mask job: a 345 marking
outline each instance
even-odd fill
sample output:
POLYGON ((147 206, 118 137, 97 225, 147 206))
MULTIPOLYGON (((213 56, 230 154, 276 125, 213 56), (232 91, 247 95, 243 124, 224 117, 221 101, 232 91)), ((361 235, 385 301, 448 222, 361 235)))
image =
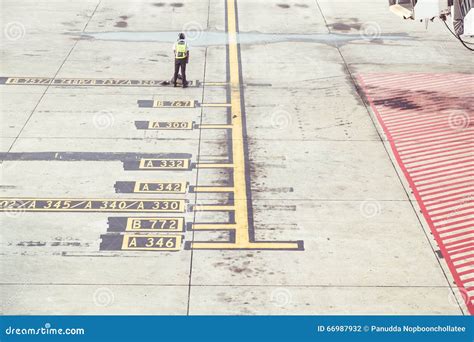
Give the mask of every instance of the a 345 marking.
POLYGON ((139 199, 135 200, 99 199, 39 199, 7 198, 0 198, 0 211, 54 211, 83 212, 168 212, 172 213, 177 212, 181 213, 185 211, 185 200, 143 200, 139 199))

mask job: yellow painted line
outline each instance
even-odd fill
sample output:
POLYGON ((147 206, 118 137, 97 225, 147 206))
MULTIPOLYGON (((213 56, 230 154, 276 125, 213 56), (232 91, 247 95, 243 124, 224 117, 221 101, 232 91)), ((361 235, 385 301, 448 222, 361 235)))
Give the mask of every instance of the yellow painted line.
POLYGON ((194 167, 201 169, 206 169, 223 168, 234 168, 234 164, 230 164, 214 163, 196 163, 196 166, 194 167))
POLYGON ((201 124, 203 125, 199 125, 198 128, 205 129, 232 129, 232 125, 226 124, 201 124))
POLYGON ((219 193, 224 192, 222 193, 232 192, 234 191, 234 187, 224 187, 206 186, 197 186, 193 188, 193 191, 197 193, 201 192, 204 193, 219 193))
POLYGON ((225 230, 236 229, 236 225, 232 223, 196 223, 192 224, 192 229, 195 230, 225 230))
POLYGON ((187 182, 136 182, 133 192, 136 193, 152 193, 173 194, 182 194, 186 193, 187 186, 187 182))
POLYGON ((235 209, 236 208, 232 205, 194 205, 193 207, 193 211, 234 211, 235 209))
POLYGON ((201 83, 205 86, 224 86, 229 84, 226 82, 203 82, 201 83))
POLYGON ((230 103, 203 103, 199 105, 202 107, 230 107, 233 105, 230 103))
POLYGON ((158 251, 175 251, 180 250, 182 243, 182 235, 160 235, 150 234, 146 235, 132 234, 124 234, 123 237, 122 246, 121 250, 128 250, 147 251, 151 250, 158 251))
POLYGON ((235 244, 238 245, 248 244, 250 240, 249 223, 249 216, 247 202, 247 180, 245 171, 246 167, 245 162, 244 133, 242 114, 241 101, 242 95, 240 90, 241 86, 239 58, 237 42, 238 42, 236 16, 236 5, 235 0, 227 0, 227 26, 229 47, 228 54, 229 60, 230 82, 231 116, 232 120, 231 123, 234 128, 232 131, 232 148, 234 168, 233 175, 233 182, 235 189, 234 198, 242 199, 235 202, 235 222, 237 227, 235 231, 235 244))
POLYGON ((178 169, 189 169, 190 163, 190 159, 168 159, 170 158, 162 159, 164 158, 152 159, 147 158, 145 159, 141 159, 139 163, 139 169, 157 169, 155 170, 163 169, 167 169, 171 170, 178 169))
MULTIPOLYGON (((237 25, 236 0, 227 0, 227 27, 229 48, 228 51, 228 57, 230 76, 230 94, 232 137, 231 136, 232 148, 232 156, 233 164, 226 165, 233 167, 233 180, 234 198, 238 199, 233 206, 205 205, 196 205, 193 210, 221 210, 226 207, 231 207, 234 211, 234 217, 235 223, 231 224, 203 224, 197 224, 192 227, 195 229, 232 229, 234 238, 232 242, 191 242, 188 246, 192 249, 228 249, 237 250, 241 249, 268 250, 301 250, 303 245, 298 242, 257 242, 251 241, 250 222, 247 192, 248 187, 246 173, 246 165, 244 139, 244 129, 243 116, 241 104, 242 100, 239 57, 237 30, 237 25)), ((226 164, 197 164, 198 168, 208 168, 221 167, 226 164)))
POLYGON ((125 231, 136 232, 182 232, 184 229, 184 217, 165 217, 161 218, 153 217, 128 217, 125 231))
POLYGON ((250 242, 230 243, 222 242, 224 243, 216 242, 191 242, 189 246, 193 249, 208 249, 212 250, 219 249, 232 249, 236 250, 241 249, 245 249, 252 250, 250 249, 259 250, 302 250, 299 244, 295 242, 250 242))

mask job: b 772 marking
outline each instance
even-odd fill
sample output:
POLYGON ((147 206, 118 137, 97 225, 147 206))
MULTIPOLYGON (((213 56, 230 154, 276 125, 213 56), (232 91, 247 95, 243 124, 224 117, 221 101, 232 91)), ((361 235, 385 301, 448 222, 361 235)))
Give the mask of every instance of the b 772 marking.
POLYGON ((128 217, 125 230, 132 232, 182 232, 184 229, 184 218, 180 217, 172 218, 173 217, 165 218, 141 217, 128 217))

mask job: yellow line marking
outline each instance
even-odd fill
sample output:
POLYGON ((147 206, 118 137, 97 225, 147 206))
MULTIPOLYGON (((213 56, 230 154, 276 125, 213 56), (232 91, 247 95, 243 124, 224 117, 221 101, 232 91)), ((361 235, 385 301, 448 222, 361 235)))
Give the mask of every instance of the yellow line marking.
POLYGON ((225 187, 205 186, 197 186, 195 187, 194 187, 193 191, 199 193, 199 192, 208 193, 232 192, 234 191, 234 187, 225 187))
POLYGON ((237 27, 236 0, 227 0, 227 27, 229 48, 228 51, 228 59, 230 75, 230 91, 231 125, 232 158, 233 164, 208 164, 198 163, 197 168, 212 168, 233 167, 233 172, 234 198, 240 199, 233 206, 217 205, 198 205, 194 206, 194 211, 206 211, 231 210, 235 211, 234 216, 235 223, 231 227, 227 225, 223 226, 218 224, 214 225, 210 224, 195 225, 196 229, 207 227, 213 227, 213 229, 232 229, 235 234, 234 242, 190 242, 190 248, 195 249, 261 249, 300 250, 302 246, 297 242, 255 242, 251 241, 250 223, 247 192, 248 185, 246 175, 246 167, 244 137, 244 129, 243 116, 241 104, 242 100, 239 57, 237 27))
POLYGON ((241 247, 249 243, 250 239, 249 232, 249 222, 247 202, 247 182, 245 170, 244 128, 243 127, 241 101, 242 95, 240 89, 241 84, 240 75, 240 69, 237 44, 238 40, 237 35, 236 12, 235 0, 227 0, 227 17, 229 49, 229 59, 231 102, 231 125, 235 128, 232 132, 232 148, 234 168, 233 175, 233 182, 235 189, 234 198, 242 199, 235 202, 235 222, 237 227, 235 231, 235 245, 241 247))
POLYGON ((193 211, 234 211, 235 209, 236 208, 232 205, 194 205, 193 207, 193 211))
POLYGON ((199 105, 202 107, 230 107, 233 105, 230 103, 203 103, 199 105))
POLYGON ((128 217, 125 231, 134 232, 182 232, 184 229, 184 217, 165 217, 161 218, 153 217, 128 217))
POLYGON ((219 249, 247 249, 278 250, 297 250, 301 247, 295 242, 243 242, 237 243, 203 242, 190 242, 190 248, 195 249, 208 249, 212 250, 219 249))
POLYGON ((201 83, 205 86, 224 86, 229 84, 226 82, 203 82, 201 83))
POLYGON ((194 164, 197 165, 194 167, 201 169, 205 169, 222 168, 234 168, 234 164, 230 164, 212 163, 198 163, 194 164))
POLYGON ((195 230, 223 230, 236 229, 236 225, 232 223, 196 223, 192 224, 192 229, 195 230))
POLYGON ((232 125, 226 124, 201 124, 203 125, 198 125, 198 128, 205 129, 232 129, 232 125))

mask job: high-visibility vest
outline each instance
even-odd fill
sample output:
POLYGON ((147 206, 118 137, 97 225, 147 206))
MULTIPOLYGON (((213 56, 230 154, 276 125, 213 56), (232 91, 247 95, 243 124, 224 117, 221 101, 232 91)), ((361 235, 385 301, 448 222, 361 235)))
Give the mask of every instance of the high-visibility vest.
POLYGON ((176 59, 185 59, 187 56, 187 45, 185 41, 183 40, 179 40, 176 45, 175 56, 176 59))

